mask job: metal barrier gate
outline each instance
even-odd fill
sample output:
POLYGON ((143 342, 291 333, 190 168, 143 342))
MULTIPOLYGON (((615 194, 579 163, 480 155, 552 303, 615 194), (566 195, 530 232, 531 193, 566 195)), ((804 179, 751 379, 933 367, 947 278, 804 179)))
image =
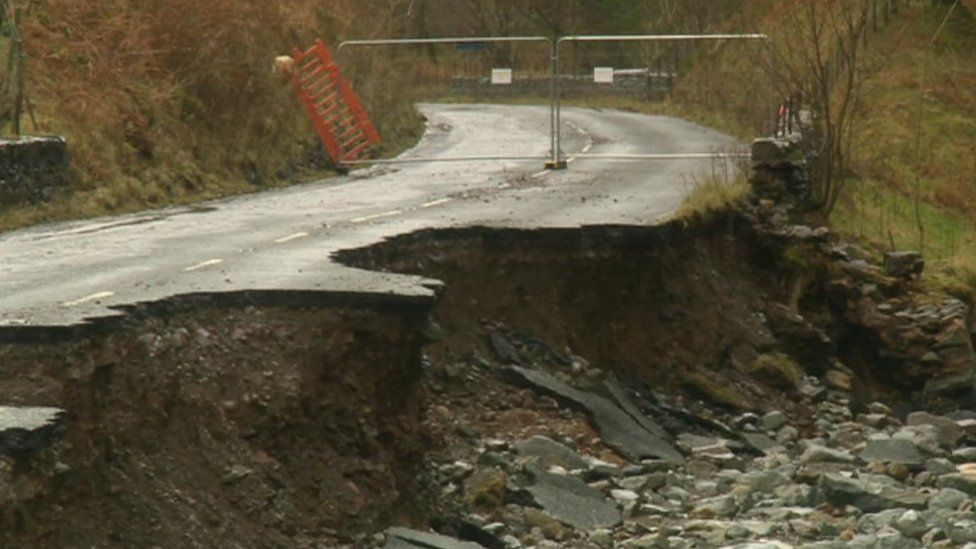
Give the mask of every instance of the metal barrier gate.
POLYGON ((384 159, 350 158, 343 161, 344 165, 417 163, 434 162, 460 162, 505 160, 518 161, 544 161, 547 169, 566 169, 570 160, 585 159, 632 161, 654 161, 658 160, 736 158, 747 156, 745 152, 721 151, 644 152, 631 154, 608 154, 594 153, 586 150, 568 155, 563 149, 564 139, 563 132, 566 125, 561 85, 564 76, 561 64, 565 44, 622 43, 681 43, 735 41, 752 41, 769 42, 769 37, 763 34, 704 34, 700 35, 611 35, 595 36, 583 35, 565 36, 555 39, 541 36, 487 37, 459 37, 403 39, 347 40, 338 45, 337 56, 341 59, 342 53, 350 49, 373 48, 398 48, 422 46, 453 45, 457 48, 491 44, 534 44, 548 46, 549 57, 548 66, 549 124, 549 138, 548 155, 526 154, 480 154, 439 157, 415 157, 384 159))

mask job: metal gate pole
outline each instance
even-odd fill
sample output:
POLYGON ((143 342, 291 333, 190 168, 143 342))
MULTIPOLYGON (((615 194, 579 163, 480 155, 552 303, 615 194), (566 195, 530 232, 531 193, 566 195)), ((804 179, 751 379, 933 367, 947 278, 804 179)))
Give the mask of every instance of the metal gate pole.
MULTIPOLYGON (((337 48, 338 56, 348 47, 406 46, 446 44, 512 43, 539 43, 544 42, 549 44, 553 76, 551 84, 550 127, 551 154, 546 157, 532 157, 541 160, 546 159, 546 169, 565 169, 566 162, 561 158, 559 134, 560 117, 558 80, 556 76, 559 69, 558 46, 552 38, 541 36, 509 36, 505 37, 472 37, 384 39, 350 40, 341 42, 337 48)), ((475 161, 491 159, 503 159, 507 157, 483 156, 477 157, 470 157, 443 159, 442 161, 475 161)), ((508 157, 509 159, 522 160, 531 157, 518 157, 508 157)), ((395 163, 401 161, 387 160, 375 163, 395 163)), ((366 165, 371 162, 359 162, 366 165)), ((427 159, 432 162, 437 159, 427 159)))
POLYGON ((546 168, 552 170, 563 170, 567 169, 568 165, 567 161, 562 158, 561 143, 561 92, 559 82, 560 63, 558 46, 558 42, 553 42, 551 49, 551 63, 552 67, 551 74, 550 90, 551 94, 550 100, 551 122, 550 128, 551 138, 551 159, 546 164, 546 168))
MULTIPOLYGON (((769 35, 756 33, 753 34, 711 34, 689 35, 570 35, 557 38, 555 42, 554 63, 554 86, 555 92, 556 130, 555 141, 559 156, 559 163, 568 164, 561 156, 561 129, 562 123, 559 69, 561 46, 566 42, 606 43, 619 42, 678 42, 701 41, 744 40, 758 40, 770 43, 769 35)), ((700 158, 701 154, 683 155, 629 155, 625 157, 620 155, 606 155, 602 158, 612 159, 644 159, 653 160, 657 159, 700 158)), ((589 157, 601 158, 599 155, 575 155, 576 159, 589 157)))

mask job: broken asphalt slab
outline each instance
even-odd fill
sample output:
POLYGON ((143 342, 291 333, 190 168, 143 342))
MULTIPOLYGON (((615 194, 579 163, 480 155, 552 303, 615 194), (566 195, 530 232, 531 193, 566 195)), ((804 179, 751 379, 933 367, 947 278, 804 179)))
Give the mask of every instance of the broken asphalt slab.
POLYGON ((384 549, 485 549, 482 545, 476 543, 457 540, 446 536, 403 528, 391 528, 386 532, 387 540, 384 549))
POLYGON ((530 467, 525 468, 531 480, 531 485, 524 487, 523 491, 529 495, 532 501, 548 515, 579 530, 588 531, 600 528, 612 528, 622 523, 622 516, 616 502, 605 497, 603 493, 575 477, 548 473, 536 467, 530 467))
POLYGON ((565 405, 584 411, 591 419, 605 443, 631 461, 638 461, 649 458, 662 459, 681 464, 684 460, 681 453, 666 441, 649 431, 613 402, 601 396, 576 389, 545 373, 510 365, 506 370, 512 383, 527 386, 535 391, 552 397, 565 405))
POLYGON ((65 430, 64 420, 65 416, 64 410, 56 408, 36 407, 0 407, 0 455, 7 455, 18 457, 36 452, 50 446, 62 436, 65 430))

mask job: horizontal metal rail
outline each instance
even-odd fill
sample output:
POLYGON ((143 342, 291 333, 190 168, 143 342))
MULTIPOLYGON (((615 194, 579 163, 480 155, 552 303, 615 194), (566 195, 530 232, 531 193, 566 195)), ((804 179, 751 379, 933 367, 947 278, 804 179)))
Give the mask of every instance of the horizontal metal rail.
POLYGON ((651 161, 660 160, 705 159, 729 159, 748 158, 752 155, 748 153, 671 153, 649 154, 588 154, 568 154, 569 159, 628 160, 626 161, 643 160, 647 160, 651 161))
POLYGON ((430 162, 442 163, 447 162, 468 162, 491 161, 528 161, 547 160, 550 158, 544 155, 530 156, 477 156, 455 157, 442 158, 440 157, 427 157, 388 159, 378 159, 353 161, 344 163, 350 165, 379 164, 427 163, 430 162))
POLYGON ((758 33, 751 34, 720 34, 676 35, 577 35, 563 36, 557 40, 557 44, 568 42, 662 42, 685 41, 709 41, 732 40, 759 40, 770 41, 769 35, 758 33))
POLYGON ((376 39, 350 40, 340 43, 337 49, 341 50, 351 46, 388 46, 411 45, 452 44, 501 43, 538 42, 553 43, 552 39, 544 36, 515 36, 513 37, 466 37, 444 38, 398 39, 376 39))

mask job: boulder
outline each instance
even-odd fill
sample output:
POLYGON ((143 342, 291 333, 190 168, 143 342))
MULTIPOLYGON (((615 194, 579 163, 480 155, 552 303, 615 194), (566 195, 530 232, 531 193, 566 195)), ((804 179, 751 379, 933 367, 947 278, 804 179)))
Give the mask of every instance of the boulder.
POLYGON ((588 468, 588 463, 574 451, 562 444, 543 436, 535 436, 519 442, 514 447, 520 456, 534 458, 540 466, 547 469, 554 466, 558 466, 570 471, 588 468))
POLYGON ((859 456, 866 461, 876 461, 888 463, 900 463, 908 465, 921 465, 925 462, 925 458, 919 450, 916 444, 912 440, 900 439, 889 439, 885 440, 872 440, 868 442, 866 448, 859 456))
POLYGON ((818 487, 822 499, 836 507, 853 506, 864 512, 871 513, 895 508, 912 509, 925 509, 928 503, 929 496, 922 493, 896 487, 891 485, 864 479, 847 478, 841 475, 828 473, 821 477, 818 487))
POLYGON ((902 252, 889 252, 884 254, 884 265, 885 273, 893 278, 910 279, 916 279, 920 277, 924 271, 925 266, 925 262, 921 253, 913 251, 906 251, 902 252))

